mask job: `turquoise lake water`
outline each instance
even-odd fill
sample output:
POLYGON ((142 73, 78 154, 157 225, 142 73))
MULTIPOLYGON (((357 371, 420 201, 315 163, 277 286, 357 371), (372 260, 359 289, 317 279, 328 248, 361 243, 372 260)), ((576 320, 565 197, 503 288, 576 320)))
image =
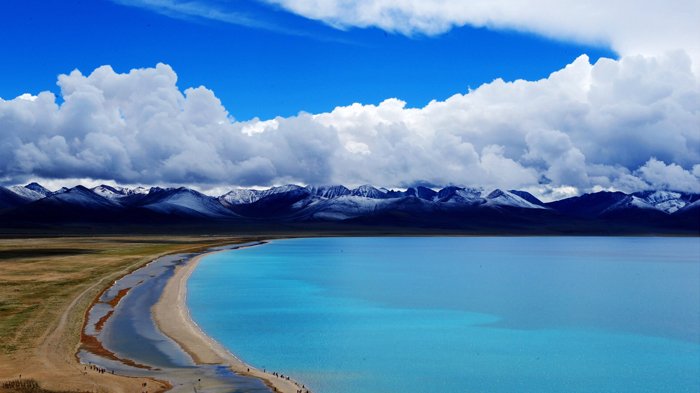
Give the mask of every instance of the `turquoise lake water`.
POLYGON ((513 238, 340 238, 277 240, 265 245, 206 256, 188 281, 188 302, 193 318, 202 329, 251 365, 291 375, 319 393, 530 392, 700 392, 700 238, 539 237, 513 238))

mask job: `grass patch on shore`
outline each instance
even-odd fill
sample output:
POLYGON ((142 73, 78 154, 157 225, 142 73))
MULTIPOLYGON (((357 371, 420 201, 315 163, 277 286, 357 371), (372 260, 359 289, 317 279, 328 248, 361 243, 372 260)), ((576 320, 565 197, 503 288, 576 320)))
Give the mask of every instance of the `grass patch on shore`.
MULTIPOLYGON (((40 384, 36 380, 32 379, 16 379, 11 381, 0 382, 0 392, 5 393, 70 393, 67 391, 59 391, 49 390, 42 388, 40 384)), ((75 392, 69 392, 72 393, 77 393, 75 392)))

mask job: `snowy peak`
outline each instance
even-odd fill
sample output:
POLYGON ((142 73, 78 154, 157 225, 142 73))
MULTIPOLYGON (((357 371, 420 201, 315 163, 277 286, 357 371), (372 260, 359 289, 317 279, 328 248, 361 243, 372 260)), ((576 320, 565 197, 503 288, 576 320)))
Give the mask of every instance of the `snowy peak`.
POLYGON ((44 198, 47 194, 42 194, 33 190, 28 189, 24 186, 12 186, 8 189, 18 196, 29 201, 35 201, 44 198))
POLYGON ((689 198, 684 198, 683 193, 668 191, 654 191, 635 194, 635 198, 639 198, 644 203, 654 208, 670 214, 675 212, 681 209, 689 203, 689 198))
POLYGON ((317 196, 322 198, 331 199, 351 194, 351 190, 341 185, 333 185, 329 186, 308 186, 306 187, 312 195, 317 196))
POLYGON ((363 185, 351 190, 350 195, 357 196, 374 199, 382 199, 386 197, 386 193, 381 191, 378 189, 370 185, 363 185))
POLYGON ((26 188, 30 190, 34 191, 43 195, 47 195, 51 193, 52 192, 41 185, 35 182, 33 182, 23 186, 26 188))
POLYGON ((11 186, 9 189, 16 194, 21 197, 30 201, 35 201, 43 198, 51 194, 51 191, 45 188, 36 182, 32 182, 24 186, 11 186))
POLYGON ((472 188, 466 188, 451 186, 444 188, 437 193, 437 201, 445 203, 460 204, 473 205, 477 205, 485 203, 485 199, 481 195, 482 191, 480 189, 472 188))
POLYGON ((106 185, 101 185, 93 188, 92 187, 92 191, 97 194, 108 199, 113 200, 118 199, 127 195, 127 190, 123 188, 117 187, 113 187, 106 185))
POLYGON ((611 212, 616 210, 629 209, 643 209, 656 210, 656 208, 648 203, 643 199, 633 195, 629 195, 620 201, 614 204, 603 212, 611 212))
POLYGON ((273 187, 267 190, 261 191, 261 197, 264 197, 272 195, 293 192, 298 191, 304 189, 303 187, 292 184, 280 186, 273 187))
POLYGON ((147 199, 142 206, 150 210, 162 213, 194 216, 215 217, 221 217, 232 216, 231 212, 219 203, 217 199, 187 188, 182 187, 175 189, 163 189, 151 190, 147 199))
POLYGON ((246 189, 234 189, 223 195, 218 198, 221 203, 225 205, 231 205, 248 204, 256 202, 260 197, 260 193, 258 190, 246 189))
POLYGON ((143 196, 147 195, 150 191, 143 187, 138 187, 131 189, 123 187, 118 187, 106 185, 101 185, 91 189, 94 193, 115 202, 122 203, 131 198, 143 196))
POLYGON ((32 201, 20 195, 11 189, 6 188, 0 186, 0 210, 8 208, 13 208, 24 205, 32 201))
POLYGON ((283 186, 279 186, 264 190, 245 189, 241 188, 232 190, 225 194, 220 196, 218 199, 224 206, 232 207, 242 205, 246 205, 255 203, 263 199, 273 197, 281 197, 288 194, 291 195, 296 196, 304 194, 313 194, 312 189, 317 189, 321 191, 322 187, 313 188, 309 187, 303 187, 295 185, 287 185, 283 186))
POLYGON ((46 201, 50 203, 54 203, 70 205, 96 209, 101 208, 113 208, 118 206, 116 203, 95 193, 83 186, 80 185, 75 187, 62 189, 61 192, 54 193, 40 201, 46 201))
POLYGON ((517 195, 511 192, 497 189, 490 193, 486 198, 489 205, 501 206, 505 206, 529 209, 546 209, 546 207, 532 203, 517 195))
POLYGON ((698 194, 685 194, 680 192, 668 191, 662 191, 650 191, 638 192, 627 196, 623 199, 609 208, 608 211, 632 208, 642 209, 655 210, 668 214, 672 214, 682 209, 686 206, 698 200, 698 194))
POLYGON ((430 201, 434 200, 438 193, 432 189, 422 186, 418 186, 407 189, 405 196, 414 196, 424 200, 430 201))
POLYGON ((517 196, 535 205, 545 207, 545 203, 540 200, 530 193, 525 191, 515 190, 509 190, 508 192, 517 196))
POLYGON ((306 197, 311 194, 307 188, 295 185, 286 185, 284 186, 274 187, 268 190, 263 191, 260 193, 260 197, 258 201, 264 200, 266 202, 274 201, 295 200, 295 201, 306 197))

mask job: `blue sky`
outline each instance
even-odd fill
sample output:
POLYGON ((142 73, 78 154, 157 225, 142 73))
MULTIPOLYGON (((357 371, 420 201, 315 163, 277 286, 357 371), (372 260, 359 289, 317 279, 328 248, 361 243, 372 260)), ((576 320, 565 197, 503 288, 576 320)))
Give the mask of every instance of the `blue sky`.
POLYGON ((602 56, 615 57, 613 50, 538 37, 534 35, 466 26, 453 29, 444 34, 429 36, 419 33, 410 36, 384 31, 376 27, 339 29, 288 12, 279 7, 255 1, 211 1, 203 3, 218 11, 240 15, 240 24, 171 12, 165 13, 154 7, 127 5, 104 0, 10 0, 3 3, 0 19, 5 34, 0 35, 3 58, 0 64, 0 97, 9 99, 28 92, 34 94, 44 90, 58 91, 56 76, 76 68, 87 74, 100 65, 110 64, 118 73, 134 68, 151 67, 160 62, 171 65, 178 74, 178 85, 181 89, 203 85, 213 90, 236 120, 296 115, 299 111, 318 113, 355 102, 376 104, 387 98, 398 97, 412 107, 421 107, 434 99, 441 100, 498 78, 536 80, 547 76, 586 52, 593 62, 602 56))

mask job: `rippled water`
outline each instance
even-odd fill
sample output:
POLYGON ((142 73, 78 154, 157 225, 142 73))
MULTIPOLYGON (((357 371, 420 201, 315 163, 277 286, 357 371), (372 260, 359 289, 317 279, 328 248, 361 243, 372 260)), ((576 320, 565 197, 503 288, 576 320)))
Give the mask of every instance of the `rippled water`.
POLYGON ((409 392, 700 392, 700 238, 605 238, 539 237, 517 238, 431 238, 337 238, 281 240, 260 246, 206 256, 190 279, 188 301, 194 319, 203 329, 249 363, 291 375, 314 388, 317 393, 409 392))

